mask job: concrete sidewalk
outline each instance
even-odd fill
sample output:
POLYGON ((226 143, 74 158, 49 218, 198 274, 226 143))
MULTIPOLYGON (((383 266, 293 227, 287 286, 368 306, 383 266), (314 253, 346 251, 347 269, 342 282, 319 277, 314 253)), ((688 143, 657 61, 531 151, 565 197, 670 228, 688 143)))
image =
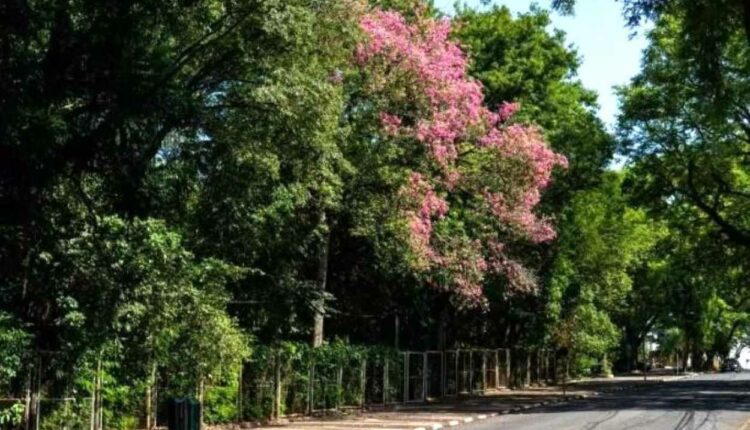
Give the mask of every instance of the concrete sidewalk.
MULTIPOLYGON (((476 397, 458 398, 431 403, 393 406, 389 408, 373 409, 324 417, 304 417, 286 420, 264 427, 282 430, 310 430, 314 429, 329 430, 432 430, 451 427, 486 419, 499 414, 517 413, 533 408, 574 399, 583 398, 601 393, 648 386, 685 378, 690 375, 672 376, 651 376, 645 383, 642 376, 633 376, 609 378, 599 378, 571 381, 563 392, 563 386, 535 387, 519 390, 507 390, 476 397)), ((206 430, 230 430, 253 427, 249 424, 209 427, 206 430)))
MULTIPOLYGON (((314 429, 331 430, 436 430, 481 420, 500 414, 512 413, 567 400, 593 394, 589 389, 573 389, 565 395, 559 387, 540 387, 522 390, 502 391, 477 397, 459 398, 432 403, 395 406, 387 409, 359 411, 350 415, 341 415, 320 418, 306 417, 285 421, 268 426, 282 430, 309 430, 314 429)), ((244 427, 225 427, 221 430, 227 430, 244 427)))

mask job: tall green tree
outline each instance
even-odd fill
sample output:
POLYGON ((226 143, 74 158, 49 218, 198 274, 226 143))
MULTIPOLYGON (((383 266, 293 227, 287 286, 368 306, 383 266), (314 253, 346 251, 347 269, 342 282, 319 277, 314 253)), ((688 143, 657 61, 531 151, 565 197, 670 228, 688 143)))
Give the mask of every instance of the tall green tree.
POLYGON ((647 217, 644 211, 630 207, 621 189, 623 174, 610 172, 606 173, 600 186, 576 196, 564 214, 559 242, 560 251, 556 255, 550 283, 550 300, 547 310, 555 343, 567 347, 570 354, 579 359, 584 358, 602 359, 608 353, 614 352, 621 336, 620 328, 615 324, 617 315, 626 304, 628 297, 634 289, 633 270, 649 256, 650 251, 665 233, 662 228, 647 217))
MULTIPOLYGON (((488 105, 495 106, 505 101, 513 101, 520 105, 519 118, 539 125, 550 146, 568 158, 568 168, 556 170, 553 182, 544 194, 541 203, 542 211, 554 220, 557 228, 564 229, 562 213, 577 193, 596 187, 600 183, 602 174, 614 152, 615 143, 595 113, 598 108, 595 93, 585 88, 576 77, 581 58, 566 42, 564 33, 550 30, 551 20, 548 12, 536 8, 514 17, 507 7, 494 7, 487 11, 476 11, 469 8, 458 9, 456 36, 471 55, 471 73, 483 83, 488 105)), ((507 344, 513 340, 522 339, 526 342, 537 343, 543 340, 546 329, 543 313, 549 298, 549 279, 558 246, 554 244, 526 248, 524 252, 539 281, 540 288, 536 294, 508 294, 503 282, 490 285, 492 330, 500 343, 507 344)))
POLYGON ((520 104, 519 118, 540 125, 551 147, 565 155, 569 161, 569 168, 556 172, 555 181, 546 193, 544 204, 551 213, 559 211, 575 191, 595 186, 600 178, 600 174, 612 158, 615 147, 614 139, 608 134, 597 114, 596 93, 585 88, 576 77, 581 60, 576 51, 567 44, 564 32, 550 29, 551 23, 549 12, 537 8, 514 17, 507 7, 494 7, 488 11, 476 11, 469 8, 460 8, 456 16, 457 24, 456 36, 466 48, 471 57, 471 73, 483 83, 487 104, 497 106, 510 100, 520 104))
POLYGON ((720 73, 715 80, 706 81, 701 75, 698 62, 683 53, 683 49, 689 42, 680 36, 687 20, 684 14, 663 15, 649 35, 650 46, 645 53, 643 69, 630 85, 620 90, 623 109, 619 127, 622 152, 631 159, 637 172, 632 178, 635 194, 652 208, 688 216, 697 223, 710 225, 720 240, 747 250, 750 246, 750 220, 748 216, 750 205, 750 166, 747 159, 750 146, 750 113, 747 108, 747 101, 750 96, 750 49, 739 30, 731 33, 721 51, 720 73), (683 204, 693 208, 693 212, 684 210, 683 204))

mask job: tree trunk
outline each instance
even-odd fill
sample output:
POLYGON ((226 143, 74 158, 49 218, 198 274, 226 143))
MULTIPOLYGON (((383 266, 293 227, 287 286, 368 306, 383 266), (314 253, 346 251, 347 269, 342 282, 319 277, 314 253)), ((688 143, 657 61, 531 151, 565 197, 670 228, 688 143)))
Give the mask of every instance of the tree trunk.
POLYGON ((687 372, 688 368, 689 360, 690 349, 689 342, 686 338, 683 354, 683 372, 687 372))
POLYGON ((321 212, 319 228, 323 229, 323 236, 318 255, 318 263, 317 280, 319 297, 313 305, 314 317, 313 335, 312 342, 313 347, 318 347, 323 344, 324 332, 324 326, 325 304, 324 294, 326 290, 330 240, 330 230, 327 221, 325 212, 321 212))
POLYGON ((36 366, 32 366, 33 370, 31 374, 30 381, 29 410, 27 416, 26 428, 30 430, 37 430, 39 427, 39 411, 41 391, 41 367, 42 363, 41 358, 41 353, 37 352, 39 357, 36 362, 36 366))

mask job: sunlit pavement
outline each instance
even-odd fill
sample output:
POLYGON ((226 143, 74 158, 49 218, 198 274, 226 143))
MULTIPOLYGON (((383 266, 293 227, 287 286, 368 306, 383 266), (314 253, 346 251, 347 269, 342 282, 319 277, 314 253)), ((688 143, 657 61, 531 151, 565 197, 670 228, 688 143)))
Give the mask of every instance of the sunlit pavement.
POLYGON ((718 429, 745 430, 744 425, 750 418, 750 373, 704 375, 689 379, 674 381, 607 393, 585 399, 533 409, 525 412, 495 417, 482 422, 465 426, 467 430, 512 429, 522 430, 541 429, 562 430, 566 429, 605 430, 635 429, 640 430, 672 429, 677 430, 718 429))

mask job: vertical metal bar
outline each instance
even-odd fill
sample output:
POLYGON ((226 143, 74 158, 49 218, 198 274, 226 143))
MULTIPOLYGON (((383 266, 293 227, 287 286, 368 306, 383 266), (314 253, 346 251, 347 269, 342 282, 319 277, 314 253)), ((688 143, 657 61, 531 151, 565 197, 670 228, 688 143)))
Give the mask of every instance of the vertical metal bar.
POLYGON ((242 362, 239 369, 238 376, 238 388, 237 397, 238 395, 237 404, 237 423, 241 423, 243 418, 243 374, 244 362, 242 362))
POLYGON ((336 387, 336 392, 334 409, 339 410, 342 401, 341 394, 344 390, 343 383, 343 365, 340 364, 337 370, 336 387))
POLYGON ((426 401, 427 397, 428 372, 428 353, 423 351, 423 362, 422 377, 423 381, 422 388, 422 402, 426 401))
POLYGON ((487 351, 483 351, 485 352, 482 352, 482 393, 484 394, 487 390, 487 351))
POLYGON ((510 386, 510 348, 505 348, 505 385, 510 386))
POLYGON ((540 351, 542 350, 537 350, 536 355, 536 374, 537 384, 541 383, 541 358, 540 351))
POLYGON ((526 350, 526 365, 525 380, 525 384, 526 386, 530 386, 531 382, 531 358, 530 351, 526 350))
POLYGON ((276 357, 275 362, 274 392, 274 418, 278 419, 280 417, 281 395, 281 366, 280 361, 278 357, 276 357))
POLYGON ((26 387, 25 397, 24 422, 25 430, 29 430, 30 426, 30 416, 29 414, 31 406, 31 387, 33 375, 33 367, 30 365, 28 368, 26 387))
POLYGON ((314 368, 314 364, 310 364, 308 374, 309 372, 308 383, 308 388, 307 409, 307 413, 312 414, 314 406, 314 379, 315 375, 314 368))
POLYGON ((473 383, 473 354, 473 350, 469 350, 469 394, 472 394, 474 390, 473 383))
POLYGON ((461 377, 459 371, 460 350, 457 349, 455 352, 455 375, 456 383, 455 381, 456 389, 456 394, 457 396, 460 392, 460 381, 461 377))
POLYGON ((500 387, 499 363, 499 356, 497 348, 494 352, 495 368, 495 389, 499 389, 500 387))
POLYGON ((41 356, 40 354, 38 361, 36 376, 36 385, 35 392, 36 390, 35 407, 35 422, 32 430, 38 430, 40 425, 41 405, 41 385, 42 363, 41 356))
MULTIPOLYGON (((92 384, 91 397, 91 402, 90 425, 90 430, 96 430, 96 390, 98 374, 97 372, 94 377, 94 380, 92 384)), ((146 424, 147 430, 149 430, 149 426, 150 424, 148 415, 151 415, 147 412, 146 424)), ((150 396, 147 391, 147 399, 150 400, 150 396)))
POLYGON ((404 403, 409 402, 409 353, 404 351, 404 403))
POLYGON ((445 397, 446 395, 445 389, 446 387, 446 376, 447 372, 446 365, 446 354, 444 350, 440 352, 441 356, 441 392, 440 390, 441 397, 445 397))
POLYGON ((102 420, 103 422, 102 387, 102 383, 103 379, 102 372, 103 372, 102 367, 101 352, 97 366, 97 383, 96 388, 97 410, 97 430, 102 430, 103 425, 102 420))
POLYGON ((384 357, 383 380, 383 403, 385 406, 388 402, 388 380, 389 366, 389 362, 387 357, 384 357))
POLYGON ((367 378, 366 379, 367 367, 367 361, 366 357, 363 357, 362 360, 360 374, 360 387, 361 393, 360 404, 360 408, 363 409, 365 405, 367 388, 366 384, 367 378))

